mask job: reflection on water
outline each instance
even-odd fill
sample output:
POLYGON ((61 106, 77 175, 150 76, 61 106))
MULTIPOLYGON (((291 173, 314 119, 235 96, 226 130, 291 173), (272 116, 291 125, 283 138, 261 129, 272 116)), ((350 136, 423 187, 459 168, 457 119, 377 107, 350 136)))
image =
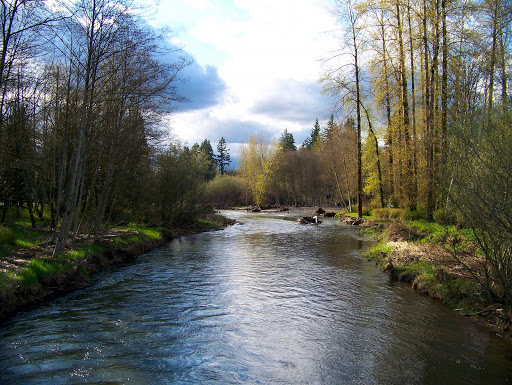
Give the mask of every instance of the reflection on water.
POLYGON ((100 275, 95 286, 59 299, 28 313, 18 315, 0 330, 0 383, 47 384, 92 383, 207 383, 362 384, 383 383, 435 384, 446 383, 502 383, 512 375, 511 346, 488 331, 445 309, 436 302, 415 293, 407 286, 390 282, 373 264, 360 257, 361 251, 373 244, 351 227, 327 219, 321 226, 300 226, 291 217, 229 212, 243 223, 219 232, 184 237, 139 258, 133 263, 100 275))

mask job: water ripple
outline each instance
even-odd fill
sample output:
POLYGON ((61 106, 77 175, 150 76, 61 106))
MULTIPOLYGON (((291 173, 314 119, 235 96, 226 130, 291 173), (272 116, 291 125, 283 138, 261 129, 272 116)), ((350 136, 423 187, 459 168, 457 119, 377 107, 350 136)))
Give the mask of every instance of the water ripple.
POLYGON ((167 383, 335 384, 344 383, 479 383, 502 382, 510 377, 512 364, 504 356, 511 353, 511 347, 488 332, 446 310, 430 299, 416 295, 407 287, 389 283, 387 277, 358 255, 371 243, 352 228, 327 219, 320 227, 299 226, 290 216, 260 216, 237 212, 232 214, 244 223, 218 232, 182 238, 139 258, 133 263, 100 275, 94 287, 70 295, 15 318, 0 330, 0 383, 42 384, 89 383, 131 383, 144 384, 167 383))

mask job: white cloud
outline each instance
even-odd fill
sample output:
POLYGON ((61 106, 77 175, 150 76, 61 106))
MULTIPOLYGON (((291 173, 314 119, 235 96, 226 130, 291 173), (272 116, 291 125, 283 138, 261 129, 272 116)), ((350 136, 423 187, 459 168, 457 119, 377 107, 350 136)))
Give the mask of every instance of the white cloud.
MULTIPOLYGON (((172 119, 174 132, 185 140, 192 142, 207 138, 215 142, 220 131, 228 142, 245 141, 251 130, 266 129, 276 138, 286 128, 292 132, 309 131, 317 118, 328 119, 329 101, 320 95, 320 89, 316 83, 321 74, 321 60, 336 48, 337 42, 328 32, 335 28, 335 22, 328 10, 329 0, 234 0, 233 5, 223 2, 214 9, 207 0, 187 0, 190 13, 194 9, 200 10, 193 15, 189 13, 187 24, 177 37, 202 66, 210 64, 217 66, 219 75, 226 84, 226 89, 218 104, 202 110, 176 112, 172 119)), ((176 0, 161 1, 170 10, 169 3, 176 0)))

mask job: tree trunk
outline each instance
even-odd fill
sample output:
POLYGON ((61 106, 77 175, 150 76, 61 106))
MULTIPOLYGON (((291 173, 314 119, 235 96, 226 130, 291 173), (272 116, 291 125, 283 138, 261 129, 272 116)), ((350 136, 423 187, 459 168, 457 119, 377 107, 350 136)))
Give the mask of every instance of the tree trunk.
POLYGON ((403 33, 401 17, 401 11, 399 1, 397 0, 395 4, 397 24, 399 51, 400 73, 400 81, 402 108, 402 113, 404 141, 405 174, 402 183, 405 188, 405 193, 404 195, 408 206, 413 210, 416 206, 416 196, 413 179, 413 166, 410 141, 410 114, 408 98, 409 99, 407 79, 407 71, 405 63, 405 53, 403 41, 403 33))
POLYGON ((360 80, 358 60, 358 49, 356 41, 356 34, 354 29, 353 32, 354 53, 355 67, 356 89, 356 105, 357 127, 357 191, 358 213, 358 217, 363 217, 362 186, 362 157, 361 134, 361 109, 360 105, 361 101, 360 92, 360 80))

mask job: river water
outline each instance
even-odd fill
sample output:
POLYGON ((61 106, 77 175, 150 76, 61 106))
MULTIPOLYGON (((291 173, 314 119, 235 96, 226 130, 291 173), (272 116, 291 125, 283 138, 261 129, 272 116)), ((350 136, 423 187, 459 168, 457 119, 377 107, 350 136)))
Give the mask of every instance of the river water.
POLYGON ((0 328, 0 384, 119 384, 123 383, 146 384, 234 383, 269 384, 494 384, 512 380, 512 346, 488 330, 444 308, 437 302, 416 293, 407 285, 392 282, 370 262, 359 255, 374 243, 358 234, 355 228, 327 219, 319 226, 301 226, 289 215, 252 214, 241 212, 227 212, 242 223, 222 231, 183 237, 140 257, 134 262, 98 275, 95 285, 16 316, 0 328))

